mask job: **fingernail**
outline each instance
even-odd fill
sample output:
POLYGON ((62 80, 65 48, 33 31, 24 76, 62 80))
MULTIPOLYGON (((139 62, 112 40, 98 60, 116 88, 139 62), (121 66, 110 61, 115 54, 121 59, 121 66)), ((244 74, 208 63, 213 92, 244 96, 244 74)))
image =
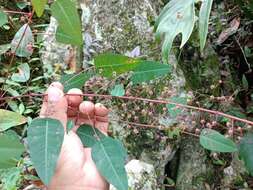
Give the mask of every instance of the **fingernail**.
POLYGON ((48 100, 51 102, 56 102, 60 101, 60 100, 63 96, 62 90, 61 92, 58 88, 54 87, 50 87, 48 90, 48 100))

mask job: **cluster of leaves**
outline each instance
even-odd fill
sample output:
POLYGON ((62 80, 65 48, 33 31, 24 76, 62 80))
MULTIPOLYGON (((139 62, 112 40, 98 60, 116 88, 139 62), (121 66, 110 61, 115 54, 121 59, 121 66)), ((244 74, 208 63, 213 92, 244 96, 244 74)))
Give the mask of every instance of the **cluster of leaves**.
MULTIPOLYGON (((196 19, 195 10, 195 3, 199 2, 199 0, 191 0, 187 1, 181 0, 171 0, 164 8, 157 20, 156 25, 156 35, 159 39, 163 33, 164 35, 164 40, 162 49, 163 53, 163 59, 166 61, 171 50, 173 42, 176 36, 181 33, 182 35, 182 41, 180 47, 181 49, 189 39, 193 31, 196 19)), ((203 51, 206 41, 208 31, 208 27, 209 17, 211 12, 211 8, 214 0, 201 0, 201 9, 200 7, 198 22, 199 20, 199 29, 200 47, 201 51, 203 51)))

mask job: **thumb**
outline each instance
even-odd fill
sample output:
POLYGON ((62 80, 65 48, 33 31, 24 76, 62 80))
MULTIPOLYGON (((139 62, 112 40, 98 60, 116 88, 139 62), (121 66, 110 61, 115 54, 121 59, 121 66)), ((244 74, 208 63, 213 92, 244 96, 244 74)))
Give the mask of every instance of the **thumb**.
POLYGON ((66 126, 67 120, 67 106, 68 106, 66 97, 65 97, 62 88, 63 90, 63 88, 62 84, 58 82, 53 82, 49 87, 46 92, 47 96, 44 98, 43 103, 40 114, 40 117, 46 117, 56 119, 61 121, 65 129, 66 126))

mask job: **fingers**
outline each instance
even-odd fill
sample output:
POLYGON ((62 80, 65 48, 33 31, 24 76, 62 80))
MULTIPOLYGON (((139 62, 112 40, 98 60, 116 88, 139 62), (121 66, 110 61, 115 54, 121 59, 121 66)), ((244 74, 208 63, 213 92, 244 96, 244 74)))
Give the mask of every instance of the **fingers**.
POLYGON ((87 101, 85 101, 81 103, 79 107, 80 114, 79 116, 79 120, 81 124, 88 124, 94 126, 99 129, 99 130, 105 134, 107 134, 108 124, 108 110, 106 107, 99 103, 95 105, 91 102, 87 101))
POLYGON ((68 108, 68 112, 67 110, 68 117, 76 117, 79 111, 79 106, 81 103, 83 99, 82 95, 81 97, 82 91, 79 89, 76 88, 69 90, 67 94, 68 108), (77 95, 81 94, 80 95, 80 96, 77 95))
POLYGON ((109 110, 103 105, 99 103, 98 102, 95 106, 95 118, 96 116, 95 122, 95 126, 99 129, 105 134, 107 134, 109 122, 108 120, 108 116, 109 110))
POLYGON ((107 108, 102 104, 101 103, 97 103, 95 106, 95 115, 100 117, 104 117, 108 116, 108 112, 109 112, 107 108))
POLYGON ((92 102, 86 101, 85 101, 81 103, 79 107, 80 113, 80 117, 83 121, 84 119, 85 124, 88 124, 94 126, 95 123, 94 122, 95 106, 92 102))
POLYGON ((66 127, 67 117, 66 113, 67 111, 67 101, 65 97, 64 98, 63 88, 62 84, 58 82, 53 82, 49 87, 46 92, 47 96, 44 98, 43 103, 40 114, 40 117, 47 117, 57 119, 61 121, 64 127, 65 125, 66 127))

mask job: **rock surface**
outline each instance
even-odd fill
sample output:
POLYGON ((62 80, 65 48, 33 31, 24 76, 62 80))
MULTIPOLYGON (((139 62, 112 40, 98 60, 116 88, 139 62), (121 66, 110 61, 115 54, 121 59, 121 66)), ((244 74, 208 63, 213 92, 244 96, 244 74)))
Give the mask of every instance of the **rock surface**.
MULTIPOLYGON (((231 188, 228 188, 235 185, 233 184, 244 184, 245 180, 243 178, 243 174, 244 176, 247 172, 243 163, 240 159, 239 161, 238 154, 234 152, 232 161, 229 167, 224 168, 223 173, 224 171, 224 176, 222 180, 222 185, 224 190, 228 190, 231 188)), ((245 190, 250 189, 246 187, 245 190)), ((241 185, 244 186, 246 185, 241 185)))
POLYGON ((64 69, 68 68, 71 57, 72 59, 73 50, 72 46, 63 44, 56 41, 55 35, 57 28, 58 24, 56 19, 52 17, 50 19, 50 23, 45 32, 45 34, 43 37, 43 49, 40 51, 41 55, 41 61, 42 59, 44 65, 48 67, 58 67, 62 69, 64 69))
MULTIPOLYGON (((132 160, 125 166, 127 173, 128 176, 129 190, 159 190, 158 186, 156 182, 157 177, 153 166, 144 162, 137 160, 132 160)), ((110 190, 117 190, 112 186, 111 185, 110 190)))
POLYGON ((190 136, 183 138, 180 147, 180 159, 178 165, 179 166, 178 171, 176 183, 176 186, 178 190, 205 190, 208 189, 206 188, 211 186, 213 180, 214 170, 212 166, 208 161, 205 151, 201 146, 197 138, 190 136))

